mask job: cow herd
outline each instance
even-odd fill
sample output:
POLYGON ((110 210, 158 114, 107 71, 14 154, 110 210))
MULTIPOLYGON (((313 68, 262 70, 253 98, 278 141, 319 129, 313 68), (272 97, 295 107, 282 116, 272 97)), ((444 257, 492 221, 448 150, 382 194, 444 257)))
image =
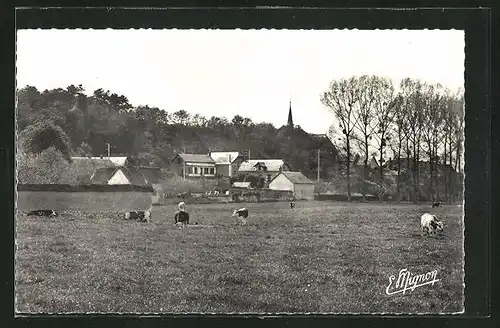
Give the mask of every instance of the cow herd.
MULTIPOLYGON (((435 214, 424 213, 420 219, 422 235, 436 234, 442 232, 444 228, 444 223, 437 218, 435 214)), ((177 209, 174 215, 174 225, 179 226, 185 226, 190 224, 190 217, 187 211, 185 202, 181 202, 177 205, 177 209)), ((128 211, 124 213, 125 220, 135 220, 141 222, 150 222, 152 218, 151 209, 143 211, 128 211)), ((241 208, 233 211, 232 217, 236 218, 241 225, 246 225, 249 212, 247 208, 241 208)), ((53 210, 35 210, 27 212, 27 216, 31 216, 56 217, 60 214, 53 210)), ((442 206, 442 201, 433 202, 432 207, 433 208, 442 206)), ((296 204, 292 201, 290 204, 290 209, 294 209, 296 204)))

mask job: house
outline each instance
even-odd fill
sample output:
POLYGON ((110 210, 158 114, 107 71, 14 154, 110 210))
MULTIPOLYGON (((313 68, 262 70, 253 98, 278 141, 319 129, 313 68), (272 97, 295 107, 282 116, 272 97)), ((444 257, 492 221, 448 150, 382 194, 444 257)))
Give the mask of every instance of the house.
POLYGON ((207 154, 192 154, 180 153, 175 155, 171 162, 176 167, 177 171, 182 177, 195 179, 204 178, 214 179, 216 176, 216 165, 213 159, 207 154))
POLYGON ((253 159, 251 160, 243 161, 240 165, 238 169, 238 173, 243 174, 262 174, 267 175, 273 177, 282 171, 290 171, 290 166, 281 159, 253 159))
POLYGON ((295 199, 314 200, 314 192, 315 184, 300 172, 282 171, 273 178, 269 184, 269 189, 276 190, 287 190, 292 191, 295 199))
POLYGON ((155 190, 161 187, 160 183, 161 177, 161 172, 159 168, 141 167, 137 168, 121 166, 119 167, 109 167, 97 169, 91 177, 91 184, 123 185, 152 186, 155 190))
POLYGON ((85 163, 89 163, 97 168, 124 166, 128 164, 128 157, 124 156, 116 157, 85 157, 75 156, 70 159, 76 164, 81 163, 79 162, 85 163))
POLYGON ((218 152, 210 152, 209 155, 215 163, 216 167, 216 175, 220 176, 229 177, 234 176, 244 159, 238 151, 232 152, 222 152, 216 151, 218 152))

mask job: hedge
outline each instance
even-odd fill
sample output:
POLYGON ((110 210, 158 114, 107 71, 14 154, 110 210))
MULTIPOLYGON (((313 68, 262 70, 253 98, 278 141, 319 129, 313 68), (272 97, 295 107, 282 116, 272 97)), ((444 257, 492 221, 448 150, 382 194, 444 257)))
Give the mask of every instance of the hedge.
POLYGON ((131 192, 135 191, 144 192, 155 192, 152 186, 124 185, 100 185, 96 184, 82 185, 56 184, 17 184, 17 191, 32 191, 55 192, 131 192))

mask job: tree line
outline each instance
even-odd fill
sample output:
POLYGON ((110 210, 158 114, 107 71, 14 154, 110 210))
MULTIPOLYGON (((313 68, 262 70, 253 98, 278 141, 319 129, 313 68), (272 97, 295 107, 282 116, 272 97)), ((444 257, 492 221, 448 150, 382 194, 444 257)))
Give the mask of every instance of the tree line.
MULTIPOLYGON (((170 111, 150 106, 132 106, 127 97, 100 88, 88 94, 82 85, 71 85, 65 88, 40 91, 34 86, 27 86, 17 91, 18 153, 38 156, 51 148, 46 157, 54 159, 54 151, 59 152, 66 161, 70 161, 70 156, 107 156, 109 143, 112 156, 129 156, 139 165, 155 166, 167 168, 175 154, 179 152, 194 153, 207 153, 211 151, 240 151, 254 158, 281 158, 287 162, 296 170, 300 170, 309 176, 316 177, 316 152, 318 147, 323 147, 321 156, 323 178, 329 178, 335 171, 335 147, 325 147, 298 126, 285 133, 271 124, 254 122, 249 118, 238 115, 231 118, 212 116, 208 118, 198 114, 192 114, 182 109, 170 111)), ((288 102, 283 106, 283 120, 285 124, 288 111, 288 102)), ((22 163, 36 163, 35 157, 22 163)))
MULTIPOLYGON (((385 170, 396 172, 394 190, 399 200, 404 193, 409 200, 420 201, 422 197, 422 188, 425 183, 431 199, 440 199, 455 200, 460 199, 462 190, 462 162, 464 119, 464 96, 461 90, 454 93, 439 84, 430 84, 417 80, 406 78, 399 83, 397 90, 390 79, 376 76, 364 76, 333 80, 330 84, 328 90, 321 94, 321 101, 334 115, 338 123, 330 127, 332 138, 340 151, 341 170, 347 182, 347 194, 350 199, 352 191, 353 158, 358 154, 364 160, 359 179, 377 183, 382 192, 391 186, 385 170), (374 178, 370 176, 369 162, 372 156, 377 158, 379 166, 374 178)), ((364 183, 361 192, 365 195, 369 184, 364 183)))

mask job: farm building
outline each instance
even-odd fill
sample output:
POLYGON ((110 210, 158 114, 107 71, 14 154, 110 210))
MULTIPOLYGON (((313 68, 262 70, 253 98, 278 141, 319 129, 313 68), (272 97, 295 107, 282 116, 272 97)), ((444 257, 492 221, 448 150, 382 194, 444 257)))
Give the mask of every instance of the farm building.
POLYGON ((114 167, 100 168, 95 171, 91 178, 91 184, 124 185, 151 186, 154 188, 159 188, 161 177, 161 172, 159 168, 142 167, 136 168, 120 166, 122 167, 114 167))
POLYGON ((115 167, 128 165, 128 157, 124 156, 116 157, 83 157, 76 156, 70 158, 75 164, 82 163, 88 163, 92 165, 96 168, 115 167))
POLYGON ((193 179, 205 178, 214 179, 216 176, 216 165, 213 159, 207 154, 193 154, 179 153, 173 158, 171 162, 175 165, 179 174, 180 175, 185 178, 195 178, 193 179))
POLYGON ((239 167, 243 161, 243 157, 241 156, 239 152, 220 152, 210 152, 209 155, 215 163, 216 167, 216 173, 218 176, 231 177, 237 172, 239 167))
POLYGON ((267 181, 271 181, 272 179, 282 171, 290 171, 290 166, 281 159, 253 159, 251 160, 243 161, 239 167, 238 174, 246 175, 263 176, 267 178, 267 181))
POLYGON ((299 199, 314 200, 314 190, 315 184, 300 172, 284 171, 274 177, 269 184, 269 188, 273 190, 287 190, 292 191, 295 199, 299 199))

